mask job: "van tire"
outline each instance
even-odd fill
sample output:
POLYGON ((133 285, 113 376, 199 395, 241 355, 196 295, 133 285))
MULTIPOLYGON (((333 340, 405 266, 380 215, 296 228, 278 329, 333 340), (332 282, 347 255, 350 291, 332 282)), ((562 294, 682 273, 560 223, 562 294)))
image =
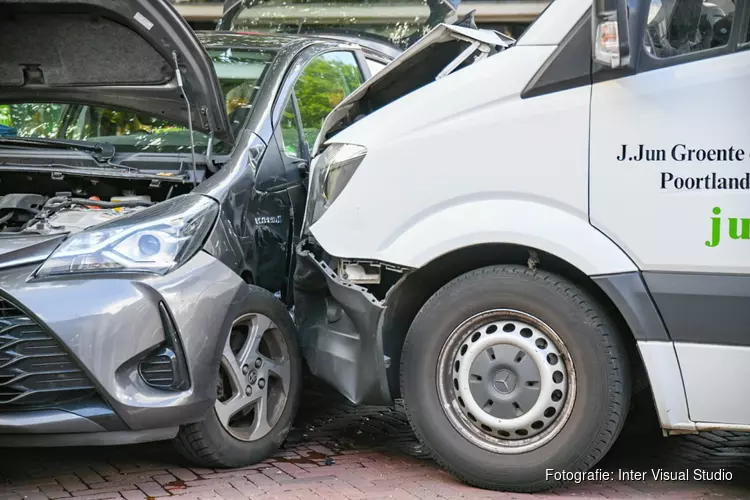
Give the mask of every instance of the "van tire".
MULTIPOLYGON (((243 436, 233 435, 221 421, 218 415, 218 401, 207 413, 203 421, 196 423, 182 426, 173 444, 177 451, 192 464, 208 468, 233 468, 254 465, 268 458, 278 450, 288 435, 299 407, 302 388, 302 359, 296 333, 296 328, 284 304, 268 291, 253 285, 247 285, 250 289, 250 297, 247 308, 239 318, 252 318, 256 315, 271 321, 274 326, 265 331, 270 333, 277 345, 283 345, 286 351, 281 358, 288 367, 289 389, 282 407, 279 411, 275 422, 262 434, 257 437, 249 436, 242 440, 243 436)), ((253 385, 253 390, 271 390, 271 375, 266 375, 270 378, 260 388, 260 378, 253 385)), ((263 356, 270 351, 264 350, 263 356)), ((252 369, 253 363, 247 363, 252 369)), ((258 374, 262 373, 258 367, 258 374)))
MULTIPOLYGON (((577 286, 554 274, 517 265, 498 265, 472 271, 457 278, 445 285, 424 304, 409 329, 401 358, 401 386, 405 409, 414 432, 436 461, 460 481, 481 488, 525 493, 544 491, 561 485, 563 481, 546 471, 565 473, 589 471, 609 450, 622 429, 630 400, 629 366, 626 351, 612 321, 597 303, 577 286), (548 425, 539 435, 538 443, 542 443, 545 431, 549 440, 527 451, 508 452, 508 440, 500 437, 505 431, 490 428, 489 438, 479 427, 467 432, 471 422, 460 415, 459 397, 449 395, 452 389, 458 394, 459 387, 445 380, 456 376, 459 364, 440 362, 442 351, 454 344, 456 356, 474 341, 479 349, 483 342, 497 342, 503 331, 465 322, 470 318, 493 318, 502 309, 511 315, 518 310, 545 323, 563 345, 559 359, 569 359, 576 372, 564 380, 568 386, 566 403, 568 419, 562 419, 563 410, 548 425), (475 327, 484 331, 467 336, 475 327), (496 337, 486 339, 489 331, 495 332, 496 337), (443 402, 452 400, 448 408, 444 410, 443 402), (562 356, 566 348, 569 357, 562 356), (463 340, 455 340, 460 333, 463 340), (470 329, 462 332, 463 325, 470 329)), ((491 367, 486 384, 488 395, 500 384, 511 396, 533 382, 510 388, 491 367)), ((465 360, 473 371, 480 359, 479 355, 465 360)), ((489 348, 495 353, 507 347, 503 344, 494 344, 489 348)), ((512 375, 513 380, 521 380, 521 375, 512 375)), ((504 421, 497 416, 498 426, 504 421)))

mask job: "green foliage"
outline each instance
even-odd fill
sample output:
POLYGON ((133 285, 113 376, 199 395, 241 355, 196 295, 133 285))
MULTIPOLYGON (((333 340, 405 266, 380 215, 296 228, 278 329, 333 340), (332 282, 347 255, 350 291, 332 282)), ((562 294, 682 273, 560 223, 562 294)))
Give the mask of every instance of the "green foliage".
POLYGON ((0 105, 0 125, 11 126, 11 122, 10 107, 9 105, 0 105))
POLYGON ((63 105, 58 104, 40 103, 23 103, 25 104, 0 105, 0 124, 16 128, 19 136, 26 137, 41 137, 48 138, 57 136, 63 105))
POLYGON ((303 128, 319 130, 324 119, 340 101, 362 84, 362 77, 357 66, 329 58, 324 56, 310 63, 299 79, 295 87, 295 91, 299 105, 303 128))

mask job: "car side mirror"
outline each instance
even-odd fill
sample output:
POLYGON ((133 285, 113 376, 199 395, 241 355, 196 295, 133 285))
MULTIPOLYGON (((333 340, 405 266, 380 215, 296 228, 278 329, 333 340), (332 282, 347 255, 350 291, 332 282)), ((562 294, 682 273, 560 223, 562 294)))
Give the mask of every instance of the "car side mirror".
POLYGON ((631 58, 630 31, 629 18, 631 14, 628 4, 628 0, 594 0, 592 20, 593 50, 593 59, 600 64, 615 69, 629 66, 631 58))
POLYGON ((308 160, 302 159, 295 159, 293 162, 300 176, 300 178, 304 179, 308 177, 310 168, 308 160))

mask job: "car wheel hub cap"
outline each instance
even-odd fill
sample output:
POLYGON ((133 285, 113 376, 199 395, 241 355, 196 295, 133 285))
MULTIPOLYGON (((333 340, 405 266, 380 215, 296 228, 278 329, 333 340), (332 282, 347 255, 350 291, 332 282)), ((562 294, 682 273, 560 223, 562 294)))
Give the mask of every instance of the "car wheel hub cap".
POLYGON ((446 413, 454 427, 476 444, 488 450, 500 453, 520 453, 539 447, 556 435, 567 420, 575 393, 575 373, 568 351, 554 331, 538 319, 519 311, 497 310, 480 314, 468 320, 453 332, 440 355, 439 364, 439 393, 446 413))
POLYGON ((215 412, 223 428, 234 437, 243 441, 255 441, 267 435, 279 420, 286 404, 291 382, 291 366, 288 347, 282 334, 270 319, 260 314, 249 314, 237 319, 234 323, 223 352, 220 369, 219 394, 215 406, 215 412))
POLYGON ((496 373, 493 379, 493 386, 499 393, 504 394, 509 394, 515 389, 516 385, 516 375, 510 370, 503 369, 496 373))
MULTIPOLYGON (((540 390, 540 372, 530 355, 525 351, 513 345, 499 343, 475 353, 473 360, 465 359, 458 362, 470 362, 469 372, 469 385, 470 397, 487 413, 496 418, 503 419, 514 419, 528 412, 538 401, 540 390)), ((461 391, 459 386, 459 396, 461 391)))

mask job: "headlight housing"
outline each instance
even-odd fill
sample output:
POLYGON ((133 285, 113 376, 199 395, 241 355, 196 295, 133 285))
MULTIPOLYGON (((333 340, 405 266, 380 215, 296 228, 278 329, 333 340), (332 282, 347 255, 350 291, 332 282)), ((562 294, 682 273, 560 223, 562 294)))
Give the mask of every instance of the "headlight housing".
POLYGON ((315 158, 313 162, 313 172, 306 212, 307 219, 306 228, 315 223, 323 214, 341 193, 365 157, 367 152, 366 148, 360 145, 336 143, 327 147, 322 154, 315 158))
POLYGON ((42 265, 36 272, 37 277, 104 272, 142 272, 165 274, 187 261, 200 249, 218 215, 218 203, 212 199, 198 194, 186 194, 163 202, 149 208, 88 229, 72 236, 63 242, 42 265))

